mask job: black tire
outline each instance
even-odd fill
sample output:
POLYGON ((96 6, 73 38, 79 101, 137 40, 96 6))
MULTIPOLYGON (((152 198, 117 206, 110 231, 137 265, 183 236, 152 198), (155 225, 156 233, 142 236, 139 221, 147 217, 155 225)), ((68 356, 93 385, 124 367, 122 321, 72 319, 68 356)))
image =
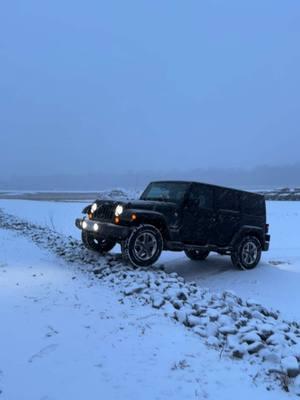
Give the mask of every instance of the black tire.
POLYGON ((128 239, 123 243, 122 248, 122 253, 124 258, 130 262, 133 266, 138 267, 144 267, 149 266, 153 264, 157 261, 160 256, 163 249, 163 239, 161 233, 155 226, 151 225, 141 225, 134 229, 128 239))
POLYGON ((189 249, 187 249, 183 251, 185 252, 186 256, 192 260, 201 261, 201 260, 205 260, 208 256, 210 252, 207 250, 189 249))
POLYGON ((82 231, 82 241, 86 248, 90 250, 96 251, 102 254, 110 251, 114 247, 116 243, 114 240, 101 238, 97 237, 90 233, 85 231, 82 231))
POLYGON ((260 240, 254 236, 246 236, 239 241, 233 250, 231 254, 231 259, 233 264, 238 267, 244 270, 249 270, 255 268, 259 262, 261 258, 261 254, 262 250, 260 240))

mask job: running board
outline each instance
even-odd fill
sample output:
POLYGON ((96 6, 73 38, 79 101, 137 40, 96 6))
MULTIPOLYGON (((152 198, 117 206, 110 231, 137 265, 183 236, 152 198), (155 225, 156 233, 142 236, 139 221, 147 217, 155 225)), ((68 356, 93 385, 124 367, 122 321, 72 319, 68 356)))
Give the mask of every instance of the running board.
POLYGON ((180 251, 192 249, 204 251, 213 251, 222 254, 230 254, 231 250, 231 247, 219 247, 215 245, 204 245, 186 244, 181 242, 167 241, 165 245, 165 249, 168 250, 176 251, 180 251))

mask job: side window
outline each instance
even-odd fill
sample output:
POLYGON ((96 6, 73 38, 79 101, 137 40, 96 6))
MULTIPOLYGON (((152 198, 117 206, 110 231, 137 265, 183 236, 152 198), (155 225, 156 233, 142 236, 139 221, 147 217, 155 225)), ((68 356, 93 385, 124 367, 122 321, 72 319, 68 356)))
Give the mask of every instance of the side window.
POLYGON ((243 211, 245 214, 259 216, 264 216, 265 214, 265 201, 263 197, 262 196, 258 196, 254 194, 243 194, 242 197, 243 211))
POLYGON ((214 208, 213 207, 213 189, 207 186, 201 185, 194 185, 192 189, 189 196, 191 204, 195 207, 210 209, 214 208))
POLYGON ((234 191, 235 190, 221 189, 217 188, 216 191, 216 209, 219 210, 240 211, 240 204, 239 206, 240 201, 239 197, 240 197, 238 192, 234 191))

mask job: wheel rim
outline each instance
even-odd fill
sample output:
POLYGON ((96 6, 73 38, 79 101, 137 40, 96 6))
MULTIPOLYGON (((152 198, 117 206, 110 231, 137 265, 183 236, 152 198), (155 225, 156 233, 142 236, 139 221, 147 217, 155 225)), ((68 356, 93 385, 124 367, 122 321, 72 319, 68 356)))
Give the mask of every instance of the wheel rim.
POLYGON ((135 241, 134 248, 134 253, 135 255, 139 260, 146 261, 150 260, 155 254, 157 250, 158 246, 156 236, 150 232, 143 232, 138 235, 135 241))
POLYGON ((192 250, 192 254, 193 253, 197 256, 201 255, 204 253, 199 250, 192 250))
POLYGON ((256 261, 258 254, 258 250, 256 244, 252 242, 248 242, 243 246, 242 253, 242 260, 246 265, 250 265, 254 263, 256 261))

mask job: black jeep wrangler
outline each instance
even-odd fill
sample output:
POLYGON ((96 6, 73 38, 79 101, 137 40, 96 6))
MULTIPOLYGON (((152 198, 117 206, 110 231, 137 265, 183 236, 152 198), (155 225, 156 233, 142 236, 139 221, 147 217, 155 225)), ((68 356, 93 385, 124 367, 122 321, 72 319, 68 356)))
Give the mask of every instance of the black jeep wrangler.
POLYGON ((82 219, 76 219, 76 226, 82 230, 82 240, 87 248, 103 253, 110 251, 116 243, 120 243, 123 255, 135 266, 148 266, 156 262, 163 250, 182 251, 192 260, 205 260, 211 251, 224 255, 231 255, 233 264, 243 269, 253 269, 261 259, 261 252, 269 249, 270 236, 266 222, 266 209, 264 196, 248 192, 212 185, 194 182, 170 181, 151 182, 141 196, 139 200, 126 202, 98 200, 84 209, 83 213, 88 215, 82 219))

